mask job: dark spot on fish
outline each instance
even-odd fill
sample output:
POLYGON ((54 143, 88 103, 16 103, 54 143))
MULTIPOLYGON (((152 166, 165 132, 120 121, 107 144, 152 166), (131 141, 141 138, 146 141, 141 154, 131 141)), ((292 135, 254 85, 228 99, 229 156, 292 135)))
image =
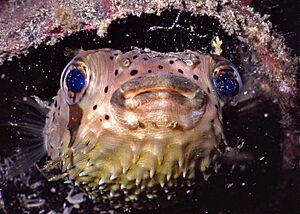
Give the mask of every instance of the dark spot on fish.
POLYGON ((109 120, 109 115, 105 115, 105 120, 109 120))
POLYGON ((135 55, 134 54, 133 59, 135 59, 139 56, 135 55))
POLYGON ((118 69, 116 69, 114 73, 115 76, 119 75, 118 74, 118 69))
POLYGON ((198 75, 193 75, 193 77, 196 81, 197 80, 199 79, 198 75))
POLYGON ((152 70, 148 70, 148 73, 152 73, 152 70))
POLYGON ((183 70, 182 69, 178 69, 178 72, 182 74, 183 74, 183 70))
POLYGON ((158 66, 159 69, 163 69, 163 66, 161 65, 158 66))
POLYGON ((105 93, 109 92, 108 91, 108 86, 106 86, 104 90, 105 93))
POLYGON ((210 88, 207 88, 208 93, 211 93, 210 88))
POLYGON ((57 101, 55 100, 54 105, 55 109, 57 106, 57 101))
POLYGON ((218 105, 216 104, 215 103, 215 108, 218 109, 218 105))
POLYGON ((214 123, 214 120, 213 119, 209 122, 214 123))
POLYGON ((114 56, 118 56, 118 53, 114 53, 114 56))
POLYGON ((137 74, 139 72, 136 70, 132 70, 130 73, 131 76, 133 76, 137 74))
POLYGON ((174 64, 174 61, 172 60, 169 61, 170 64, 174 64))
POLYGON ((143 60, 147 61, 148 59, 149 61, 149 58, 143 57, 143 60))
POLYGON ((93 110, 96 110, 97 109, 97 105, 94 105, 93 108, 93 110))
POLYGON ((146 128, 145 124, 140 121, 138 121, 138 124, 140 128, 145 129, 146 128))
POLYGON ((112 56, 110 56, 110 60, 113 60, 115 58, 112 56))

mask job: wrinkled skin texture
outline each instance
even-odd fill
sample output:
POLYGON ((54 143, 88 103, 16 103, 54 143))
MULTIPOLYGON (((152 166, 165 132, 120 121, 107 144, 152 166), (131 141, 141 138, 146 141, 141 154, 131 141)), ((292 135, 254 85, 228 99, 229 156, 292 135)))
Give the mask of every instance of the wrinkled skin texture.
POLYGON ((213 73, 225 65, 232 65, 229 61, 220 56, 204 55, 190 51, 175 53, 146 52, 139 50, 123 53, 119 51, 108 49, 82 52, 70 62, 62 74, 61 87, 48 115, 45 129, 48 152, 54 163, 58 163, 67 178, 73 180, 91 197, 108 202, 114 209, 125 205, 136 208, 146 208, 145 204, 157 203, 161 206, 166 206, 165 202, 170 195, 163 192, 167 190, 177 192, 176 188, 189 188, 196 183, 203 182, 209 175, 208 168, 220 154, 218 146, 224 138, 222 123, 222 111, 223 102, 217 94, 212 81, 213 73), (66 78, 73 66, 83 68, 87 81, 83 91, 75 94, 67 88, 66 78))

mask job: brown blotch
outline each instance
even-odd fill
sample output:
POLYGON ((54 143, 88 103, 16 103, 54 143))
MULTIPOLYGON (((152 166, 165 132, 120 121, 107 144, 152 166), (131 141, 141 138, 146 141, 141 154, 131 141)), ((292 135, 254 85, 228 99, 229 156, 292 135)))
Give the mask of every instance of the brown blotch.
POLYGON ((114 72, 114 75, 117 76, 118 74, 118 70, 117 68, 114 72))
POLYGON ((73 105, 69 105, 69 121, 67 127, 70 132, 71 138, 68 147, 71 147, 75 141, 79 126, 80 126, 82 117, 83 116, 83 112, 79 105, 77 104, 73 105))
POLYGON ((197 80, 200 78, 196 75, 193 75, 193 77, 196 81, 197 80))
POLYGON ((110 56, 110 60, 113 60, 115 58, 112 56, 110 56))
POLYGON ((174 61, 172 60, 169 61, 170 64, 174 64, 174 61))
POLYGON ((210 88, 207 88, 208 93, 211 93, 210 88))
POLYGON ((158 66, 159 69, 163 69, 163 66, 161 65, 158 66))
POLYGON ((109 120, 109 115, 105 115, 105 120, 109 120))
POLYGON ((148 73, 152 73, 152 70, 148 70, 148 73))
POLYGON ((97 109, 97 105, 94 105, 93 108, 93 110, 96 110, 97 109))
POLYGON ((139 56, 135 55, 134 54, 133 59, 135 59, 139 56))

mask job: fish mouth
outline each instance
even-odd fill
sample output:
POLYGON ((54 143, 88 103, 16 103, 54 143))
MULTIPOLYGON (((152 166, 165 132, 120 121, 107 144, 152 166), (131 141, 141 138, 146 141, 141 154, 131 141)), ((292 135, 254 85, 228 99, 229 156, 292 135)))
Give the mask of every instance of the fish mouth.
POLYGON ((113 94, 111 100, 112 107, 118 112, 118 118, 126 122, 127 120, 125 114, 127 113, 131 113, 131 119, 135 117, 136 123, 140 123, 141 121, 155 123, 159 126, 166 125, 164 121, 172 121, 186 128, 191 128, 200 120, 204 113, 207 102, 207 95, 196 83, 185 77, 176 75, 169 73, 160 73, 162 74, 150 75, 144 75, 130 80, 121 85, 113 94))
POLYGON ((158 92, 175 93, 180 94, 190 99, 194 98, 199 88, 195 83, 188 79, 184 77, 166 73, 167 74, 151 75, 146 75, 135 78, 127 82, 120 87, 121 92, 123 92, 123 97, 126 99, 131 99, 144 94, 156 93, 158 92))

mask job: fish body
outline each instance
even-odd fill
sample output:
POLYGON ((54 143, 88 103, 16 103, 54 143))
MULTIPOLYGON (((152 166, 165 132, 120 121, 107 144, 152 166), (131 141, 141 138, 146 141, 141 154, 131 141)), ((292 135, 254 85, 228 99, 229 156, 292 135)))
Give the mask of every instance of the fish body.
MULTIPOLYGON (((216 88, 216 76, 220 77, 220 73, 232 69, 231 63, 222 57, 189 51, 174 53, 160 53, 151 51, 135 50, 124 53, 118 50, 106 49, 80 52, 64 69, 61 79, 61 87, 56 96, 48 114, 44 131, 45 144, 49 155, 54 163, 58 164, 66 178, 73 181, 91 197, 105 202, 114 208, 127 206, 137 208, 160 206, 170 203, 172 197, 177 199, 180 191, 190 190, 194 186, 205 182, 210 173, 209 168, 221 152, 218 148, 219 144, 225 140, 222 125, 222 107, 225 102, 234 103, 240 88, 235 89, 234 96, 228 96, 224 99, 216 88)), ((239 85, 240 81, 234 72, 235 83, 239 85)))

